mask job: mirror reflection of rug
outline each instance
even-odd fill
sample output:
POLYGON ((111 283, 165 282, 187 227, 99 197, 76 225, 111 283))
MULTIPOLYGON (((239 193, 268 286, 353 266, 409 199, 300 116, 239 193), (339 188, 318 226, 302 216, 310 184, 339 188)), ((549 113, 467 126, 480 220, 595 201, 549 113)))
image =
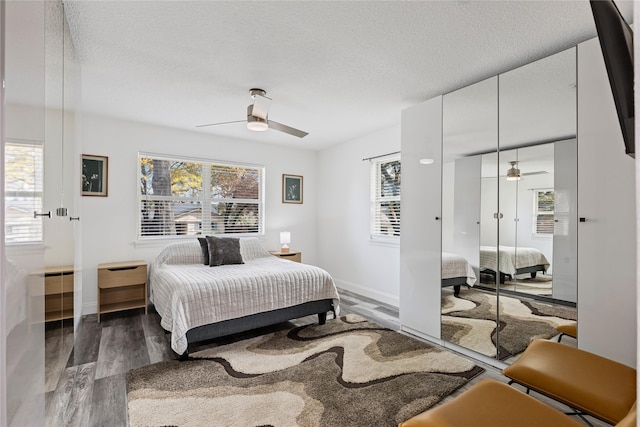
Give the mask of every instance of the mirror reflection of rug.
POLYGON ((356 315, 349 315, 338 319, 330 320, 324 325, 309 325, 210 347, 192 354, 192 360, 163 362, 132 370, 127 375, 127 394, 130 425, 183 425, 250 426, 262 425, 287 426, 382 426, 395 425, 427 409, 483 371, 470 360, 369 322, 356 315))
MULTIPOLYGON (((516 291, 529 294, 541 296, 552 296, 552 276, 538 273, 535 278, 524 275, 522 275, 513 280, 507 280, 502 284, 500 285, 500 289, 505 290, 516 291)), ((496 288, 493 276, 482 274, 481 277, 481 285, 487 288, 494 289, 496 288)))
MULTIPOLYGON (((491 357, 496 357, 496 298, 494 294, 473 289, 463 289, 459 298, 454 297, 453 293, 443 292, 442 307, 442 339, 491 357)), ((522 352, 533 338, 550 338, 558 334, 554 326, 572 323, 578 318, 575 308, 516 298, 512 296, 500 295, 499 349, 498 356, 500 361, 522 352)))

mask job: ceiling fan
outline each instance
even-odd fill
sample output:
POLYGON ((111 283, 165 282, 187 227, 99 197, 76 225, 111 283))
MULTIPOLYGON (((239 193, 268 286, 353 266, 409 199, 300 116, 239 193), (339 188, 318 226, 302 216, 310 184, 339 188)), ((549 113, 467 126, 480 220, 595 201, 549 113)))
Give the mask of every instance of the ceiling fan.
POLYGON ((543 174, 547 174, 547 171, 538 171, 525 173, 521 173, 520 169, 517 167, 518 161, 510 161, 511 168, 507 172, 506 177, 507 181, 520 180, 522 176, 538 175, 543 174))
POLYGON ((293 128, 275 121, 268 119, 268 113, 271 102, 271 98, 266 97, 266 90, 255 88, 248 91, 254 102, 247 107, 247 116, 246 120, 231 121, 199 125, 195 127, 203 127, 228 124, 235 123, 246 122, 248 130, 257 131, 265 131, 271 129, 286 133, 301 138, 307 136, 308 132, 293 128))

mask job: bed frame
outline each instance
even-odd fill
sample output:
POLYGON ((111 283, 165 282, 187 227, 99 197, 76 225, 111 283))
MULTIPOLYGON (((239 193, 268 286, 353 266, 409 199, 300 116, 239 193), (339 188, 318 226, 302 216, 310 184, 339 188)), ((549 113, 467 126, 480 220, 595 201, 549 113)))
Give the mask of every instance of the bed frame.
MULTIPOLYGON (((326 323, 327 312, 331 311, 336 315, 335 309, 332 298, 323 300, 311 301, 290 307, 278 309, 214 323, 197 327, 189 330, 186 335, 189 346, 195 343, 251 330, 280 323, 310 315, 317 315, 320 326, 326 323)), ((184 360, 188 359, 189 348, 182 355, 178 355, 180 360, 184 360)))
POLYGON ((445 278, 441 279, 441 287, 445 287, 452 286, 454 287, 454 297, 458 297, 460 293, 461 286, 464 285, 470 288, 470 287, 467 283, 468 277, 456 277, 454 278, 445 278))
MULTIPOLYGON (((546 273, 546 265, 536 265, 516 269, 516 275, 521 274, 530 274, 531 278, 535 278, 538 271, 541 271, 543 274, 546 273)), ((514 279, 511 274, 504 273, 500 272, 500 279, 499 283, 503 285, 508 277, 510 281, 514 279)), ((481 273, 486 273, 492 275, 494 278, 494 282, 498 283, 496 276, 496 271, 489 269, 483 269, 481 273)))

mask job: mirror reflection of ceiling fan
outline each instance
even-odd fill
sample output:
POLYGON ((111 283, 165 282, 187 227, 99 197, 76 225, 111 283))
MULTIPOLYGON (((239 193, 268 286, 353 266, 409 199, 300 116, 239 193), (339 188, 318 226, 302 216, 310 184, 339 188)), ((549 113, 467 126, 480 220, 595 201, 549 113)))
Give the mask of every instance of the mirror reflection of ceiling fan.
POLYGON ((271 98, 266 97, 266 90, 254 88, 249 91, 249 93, 254 102, 247 107, 247 115, 246 120, 241 120, 206 124, 195 126, 198 127, 203 127, 246 122, 248 130, 257 131, 265 131, 271 129, 301 138, 306 137, 308 133, 269 119, 268 114, 271 103, 271 98))
POLYGON ((506 175, 501 175, 501 177, 505 177, 509 181, 513 181, 520 180, 524 176, 538 175, 545 174, 549 173, 546 171, 538 171, 522 173, 518 167, 518 161, 510 161, 511 168, 509 168, 506 175))

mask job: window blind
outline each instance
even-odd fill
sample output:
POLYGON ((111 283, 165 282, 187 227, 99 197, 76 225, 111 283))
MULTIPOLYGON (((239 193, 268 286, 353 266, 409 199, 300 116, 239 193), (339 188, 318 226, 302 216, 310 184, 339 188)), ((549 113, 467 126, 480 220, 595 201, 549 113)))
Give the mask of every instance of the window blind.
POLYGON ((34 217, 34 213, 43 213, 43 175, 44 171, 43 154, 43 143, 38 141, 19 142, 7 141, 5 147, 5 242, 9 244, 14 243, 35 243, 43 241, 43 222, 42 217, 34 217))
POLYGON ((263 197, 263 167, 234 164, 226 164, 219 162, 139 154, 139 203, 140 209, 138 239, 219 234, 241 234, 254 235, 263 233, 264 202, 263 197))
POLYGON ((534 190, 534 214, 535 220, 533 225, 534 227, 533 234, 540 234, 553 235, 555 226, 554 203, 554 190, 534 190))
POLYGON ((372 238, 381 237, 400 237, 401 209, 401 162, 398 156, 371 161, 371 234, 372 238))

